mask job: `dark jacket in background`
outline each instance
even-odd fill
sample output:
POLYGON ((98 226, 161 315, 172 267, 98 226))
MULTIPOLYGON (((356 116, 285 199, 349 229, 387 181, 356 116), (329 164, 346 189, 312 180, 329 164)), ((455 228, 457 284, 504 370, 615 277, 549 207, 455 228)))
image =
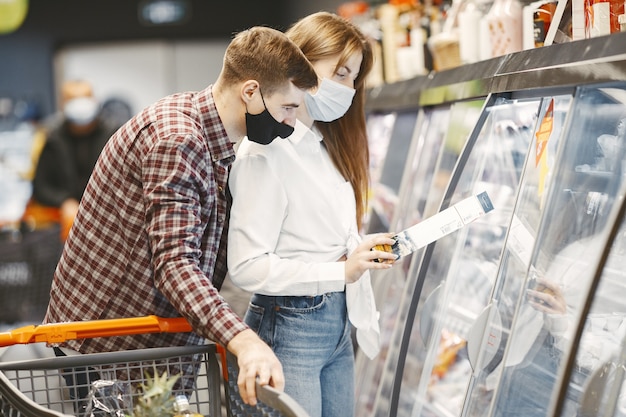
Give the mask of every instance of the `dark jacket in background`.
POLYGON ((117 127, 107 123, 100 122, 93 132, 85 136, 75 136, 70 133, 65 122, 61 122, 50 129, 45 145, 39 158, 33 182, 33 197, 35 201, 42 205, 58 207, 68 198, 74 198, 79 202, 97 160, 105 144, 115 131, 117 127))

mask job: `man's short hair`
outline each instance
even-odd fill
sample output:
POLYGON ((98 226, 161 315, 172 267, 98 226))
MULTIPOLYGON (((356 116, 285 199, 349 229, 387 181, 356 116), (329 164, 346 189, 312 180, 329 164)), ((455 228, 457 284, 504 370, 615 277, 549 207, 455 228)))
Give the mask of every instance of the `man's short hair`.
POLYGON ((301 89, 309 89, 317 86, 317 77, 313 67, 298 47, 281 32, 271 28, 257 26, 238 33, 227 48, 224 58, 224 62, 221 76, 226 83, 235 83, 253 79, 258 81, 262 90, 265 94, 270 95, 285 85, 287 81, 291 81, 295 86, 301 89))

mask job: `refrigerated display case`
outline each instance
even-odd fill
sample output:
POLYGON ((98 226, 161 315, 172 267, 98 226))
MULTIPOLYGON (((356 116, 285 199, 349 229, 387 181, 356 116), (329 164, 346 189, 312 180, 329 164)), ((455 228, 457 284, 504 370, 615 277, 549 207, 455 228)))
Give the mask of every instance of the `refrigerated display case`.
MULTIPOLYGON (((400 231, 436 213, 450 176, 467 138, 480 113, 484 100, 479 99, 426 109, 419 113, 412 145, 406 162, 399 194, 399 203, 393 215, 390 230, 400 231)), ((377 307, 380 313, 382 351, 373 362, 359 352, 356 359, 357 373, 362 376, 363 383, 357 387, 357 414, 362 415, 371 412, 372 407, 377 398, 388 398, 389 381, 381 385, 381 375, 390 375, 395 364, 394 331, 405 318, 399 308, 402 304, 398 302, 404 297, 411 260, 419 255, 419 251, 401 259, 393 269, 384 271, 371 271, 377 307)))
POLYGON ((472 326, 486 306, 494 283, 499 257, 510 219, 523 166, 535 128, 540 103, 539 99, 522 100, 492 97, 464 150, 462 163, 458 164, 447 192, 447 207, 470 195, 487 191, 494 205, 494 210, 461 230, 439 240, 428 257, 421 262, 417 276, 424 283, 417 309, 419 313, 411 329, 413 342, 406 353, 397 415, 459 415, 463 405, 463 399, 471 374, 471 368, 467 354, 467 344, 472 326))
MULTIPOLYGON (((423 172, 435 172, 411 152, 403 172, 398 206, 390 225, 403 229, 428 214, 424 201, 437 200, 433 212, 440 211, 469 195, 486 189, 496 209, 460 230, 399 261, 392 270, 373 275, 381 317, 381 330, 385 347, 376 361, 357 365, 358 395, 357 408, 362 416, 432 416, 569 415, 593 415, 598 409, 607 415, 622 415, 625 406, 623 301, 626 291, 619 257, 600 268, 610 229, 624 218, 615 212, 622 201, 621 146, 618 129, 626 101, 626 33, 603 39, 593 39, 513 54, 488 61, 419 78, 420 92, 416 94, 405 81, 402 89, 410 91, 424 132, 412 136, 416 150, 429 131, 427 120, 436 110, 479 99, 486 101, 440 198, 423 172), (551 312, 532 313, 547 308, 553 297, 561 297, 556 289, 579 295, 567 304, 567 321, 551 312), (575 286, 549 283, 546 276, 571 275, 576 270, 575 286), (596 291, 594 281, 606 284, 605 291, 596 291), (603 278, 594 279, 595 269, 601 268, 603 278), (529 334, 527 320, 534 323, 529 334)), ((390 106, 396 93, 401 107, 412 106, 394 85, 388 91, 378 90, 368 106, 390 106)), ((446 127, 458 120, 451 117, 446 127)))

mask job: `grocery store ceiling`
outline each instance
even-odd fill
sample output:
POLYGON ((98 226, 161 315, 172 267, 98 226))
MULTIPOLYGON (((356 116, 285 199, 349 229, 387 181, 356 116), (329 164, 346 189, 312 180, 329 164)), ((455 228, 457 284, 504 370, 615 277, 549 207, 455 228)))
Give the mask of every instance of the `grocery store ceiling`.
POLYGON ((28 14, 19 31, 40 35, 44 34, 54 39, 56 43, 159 37, 168 38, 185 37, 189 38, 230 37, 233 33, 254 25, 263 24, 284 30, 298 14, 292 10, 299 2, 294 0, 230 0, 226 1, 208 0, 30 0, 28 14), (168 24, 156 25, 145 21, 146 6, 153 6, 152 14, 158 18, 168 11, 175 2, 180 2, 187 13, 183 20, 184 24, 168 24), (153 3, 158 3, 156 9, 153 3))
MULTIPOLYGON (((174 0, 174 2, 182 2, 190 13, 184 16, 183 23, 155 25, 154 21, 166 21, 178 12, 171 0, 0 0, 0 97, 31 98, 41 103, 42 113, 47 116, 56 109, 54 60, 57 51, 84 43, 89 44, 146 40, 164 41, 229 39, 235 33, 254 25, 265 25, 283 30, 301 17, 320 10, 335 11, 344 0, 174 0), (1 29, 2 21, 14 17, 6 13, 4 6, 10 6, 13 2, 28 3, 28 11, 22 23, 8 32, 1 29), (149 10, 151 21, 141 21, 142 6, 156 3, 161 4, 149 10)), ((23 19, 23 12, 18 16, 23 19)))

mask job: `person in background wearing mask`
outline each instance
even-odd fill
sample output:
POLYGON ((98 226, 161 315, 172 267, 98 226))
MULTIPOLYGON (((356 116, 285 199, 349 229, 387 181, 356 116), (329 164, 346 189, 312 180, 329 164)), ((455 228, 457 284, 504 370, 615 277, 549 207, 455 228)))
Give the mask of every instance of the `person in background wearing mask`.
POLYGON ((62 117, 49 129, 45 144, 39 156, 33 181, 33 200, 40 205, 59 209, 59 220, 61 224, 61 238, 65 240, 78 209, 78 205, 97 159, 106 142, 119 126, 110 125, 100 117, 100 103, 94 98, 91 84, 83 80, 69 80, 62 84, 60 93, 61 97, 62 117))
POLYGON ((390 264, 374 262, 378 258, 396 260, 395 254, 370 249, 375 246, 395 243, 388 234, 375 235, 360 241, 359 228, 365 212, 368 183, 368 148, 364 109, 364 83, 373 61, 372 52, 366 39, 355 26, 335 14, 320 12, 304 18, 291 27, 286 33, 302 50, 313 65, 320 81, 318 88, 305 95, 303 105, 298 108, 295 130, 289 138, 261 141, 249 135, 239 147, 229 180, 233 200, 228 246, 229 275, 235 285, 252 294, 244 320, 272 347, 282 364, 285 376, 285 392, 291 396, 313 417, 353 416, 354 410, 354 354, 350 324, 356 327, 358 344, 370 358, 379 352, 379 324, 368 269, 390 269, 390 264))
POLYGON ((296 117, 296 110, 304 98, 305 92, 318 84, 315 71, 300 49, 281 32, 267 27, 253 27, 236 35, 226 50, 221 72, 216 82, 200 91, 180 93, 163 98, 140 112, 123 125, 107 142, 89 180, 54 276, 45 323, 147 316, 174 317, 184 316, 193 328, 193 333, 164 333, 68 341, 55 348, 56 355, 113 351, 169 346, 202 345, 208 339, 224 345, 237 359, 240 372, 238 383, 243 402, 256 405, 255 383, 268 384, 282 390, 285 384, 281 364, 271 350, 232 310, 218 292, 226 274, 227 198, 227 175, 235 156, 234 146, 246 135, 260 141, 291 134, 296 117))

